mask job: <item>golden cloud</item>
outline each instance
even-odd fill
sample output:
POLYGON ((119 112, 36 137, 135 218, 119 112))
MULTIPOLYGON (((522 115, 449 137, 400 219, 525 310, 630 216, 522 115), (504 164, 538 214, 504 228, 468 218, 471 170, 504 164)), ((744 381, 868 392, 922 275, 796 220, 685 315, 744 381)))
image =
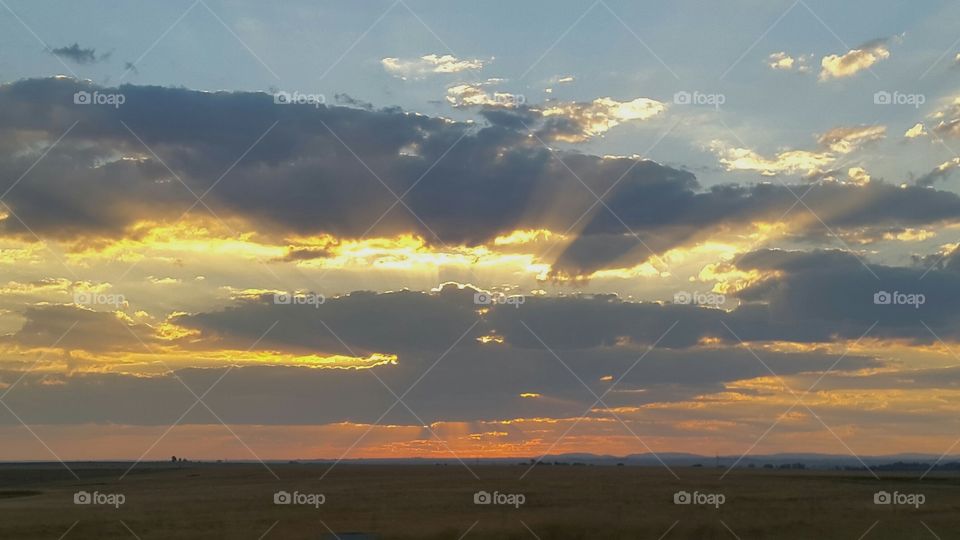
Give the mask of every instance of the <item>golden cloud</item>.
POLYGON ((877 41, 859 48, 851 50, 841 55, 829 55, 824 57, 821 62, 821 71, 819 77, 821 81, 837 78, 848 77, 868 68, 880 61, 889 58, 890 53, 885 42, 877 41))

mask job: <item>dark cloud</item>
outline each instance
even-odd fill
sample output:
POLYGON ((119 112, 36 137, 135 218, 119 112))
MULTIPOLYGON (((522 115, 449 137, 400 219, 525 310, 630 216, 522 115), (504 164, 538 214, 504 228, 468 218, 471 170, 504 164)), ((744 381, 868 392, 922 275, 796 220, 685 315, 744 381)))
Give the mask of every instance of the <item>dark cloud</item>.
MULTIPOLYGON (((479 126, 390 109, 373 110, 343 107, 275 104, 272 96, 260 93, 218 92, 126 85, 115 90, 61 78, 22 81, 0 87, 0 189, 5 191, 38 157, 25 150, 59 138, 76 121, 76 126, 3 200, 40 237, 75 241, 87 237, 119 238, 139 220, 173 221, 196 202, 193 194, 206 193, 203 202, 220 216, 245 220, 263 236, 276 238, 325 233, 344 238, 415 233, 432 243, 478 244, 517 229, 547 229, 562 232, 572 228, 576 237, 555 263, 555 274, 585 274, 611 265, 632 266, 666 250, 696 240, 718 228, 777 220, 797 202, 787 186, 766 184, 702 188, 691 173, 650 162, 566 152, 557 157, 518 126, 524 122, 524 109, 484 111, 490 125, 479 126), (77 91, 123 94, 122 106, 73 103, 77 91), (405 194, 404 205, 397 204, 393 194, 405 194), (147 151, 125 125, 150 147, 147 151)), ((832 228, 907 227, 940 223, 960 217, 960 197, 952 193, 873 182, 863 187, 824 182, 813 187, 803 200, 832 228)), ((30 239, 33 234, 15 218, 0 221, 0 231, 30 239)), ((311 254, 293 250, 292 258, 311 254)))
POLYGON ((69 350, 79 349, 94 352, 129 351, 144 353, 150 351, 147 347, 157 343, 153 329, 145 325, 123 318, 112 312, 100 311, 69 305, 46 304, 26 307, 22 314, 26 320, 21 328, 13 334, 0 337, 0 342, 12 343, 22 347, 35 348, 51 347, 56 343, 58 348, 69 350))
MULTIPOLYGON (((874 323, 878 324, 869 334, 873 337, 910 340, 919 343, 931 343, 937 340, 930 330, 943 339, 960 340, 960 310, 956 308, 960 295, 960 272, 947 260, 940 269, 928 271, 923 267, 894 267, 870 264, 868 271, 863 262, 849 252, 835 251, 795 252, 778 250, 762 250, 745 255, 735 263, 739 269, 758 269, 775 275, 740 292, 738 297, 748 302, 763 302, 771 319, 803 332, 855 339, 874 323), (892 294, 923 295, 923 304, 876 303, 874 295, 884 292, 892 294)), ((748 337, 755 339, 754 333, 763 329, 744 325, 748 337)))
MULTIPOLYGON (((741 270, 755 270, 767 277, 737 294, 744 303, 731 311, 693 306, 623 301, 615 295, 576 295, 565 297, 527 297, 521 306, 494 304, 480 314, 472 287, 447 284, 436 291, 358 292, 328 299, 320 306, 275 304, 271 294, 241 301, 220 311, 175 315, 170 322, 196 332, 184 339, 161 340, 154 328, 112 315, 71 306, 35 305, 20 313, 27 319, 22 329, 3 340, 25 349, 49 346, 74 323, 78 325, 57 345, 68 357, 73 350, 100 352, 144 351, 142 342, 185 358, 214 349, 246 350, 274 326, 252 351, 280 351, 296 354, 396 354, 399 361, 366 370, 314 369, 285 366, 239 367, 233 370, 205 400, 229 423, 296 424, 375 421, 396 399, 373 377, 373 372, 398 394, 418 383, 404 400, 427 422, 438 420, 468 421, 525 417, 577 417, 595 399, 579 380, 599 394, 629 369, 630 373, 605 400, 613 407, 682 400, 724 390, 729 382, 769 375, 767 367, 783 377, 814 373, 832 366, 840 357, 815 348, 815 344, 857 339, 876 323, 868 336, 928 344, 937 342, 933 333, 948 341, 960 341, 960 278, 954 253, 925 275, 922 267, 894 267, 871 264, 869 272, 855 256, 847 252, 759 250, 741 256, 731 263, 741 270), (876 304, 873 295, 882 290, 926 296, 921 306, 876 304), (814 345, 802 353, 773 352, 756 342, 789 341, 814 345), (502 343, 480 343, 480 336, 498 336, 502 343), (763 363, 739 343, 749 341, 763 363), (542 395, 536 399, 520 398, 522 392, 542 395)), ((172 374, 145 378, 115 374, 37 375, 28 376, 6 400, 30 423, 108 422, 165 425, 193 402, 172 374), (69 406, 84 399, 85 407, 69 406)), ((199 394, 224 372, 214 369, 182 369, 176 374, 199 394)), ((912 373, 909 380, 931 388, 957 385, 954 372, 912 373)), ((837 369, 854 371, 883 365, 876 360, 854 354, 845 357, 837 369)), ((897 387, 896 380, 829 383, 836 388, 897 387)), ((396 408, 383 422, 409 425, 418 423, 403 407, 396 408)), ((184 420, 188 423, 211 423, 202 408, 184 420)), ((0 383, 16 377, 0 373, 0 383)))
MULTIPOLYGON (((613 384, 600 378, 610 375, 616 379, 628 371, 643 351, 624 349, 564 352, 561 357, 576 377, 548 352, 503 348, 456 347, 431 369, 443 350, 388 366, 374 368, 376 375, 362 370, 342 370, 287 367, 235 367, 203 400, 228 424, 318 424, 338 422, 375 422, 397 399, 377 380, 377 376, 398 395, 413 387, 403 400, 424 422, 489 420, 528 417, 574 418, 583 415, 596 399, 576 378, 580 377, 598 396, 613 384), (540 393, 540 399, 521 398, 520 393, 540 393)), ((195 401, 176 376, 200 396, 224 373, 223 369, 190 368, 159 376, 143 377, 117 374, 27 375, 4 400, 29 424, 110 422, 120 424, 169 425, 195 401)), ((725 383, 769 375, 765 367, 743 348, 699 351, 655 351, 643 358, 603 401, 612 407, 684 400, 705 393, 723 391, 725 383)), ((802 353, 762 353, 767 366, 784 376, 827 369, 838 359, 835 355, 819 352, 802 353)), ((421 425, 403 405, 397 405, 381 422, 387 424, 421 425)), ((837 372, 880 366, 876 360, 855 355, 846 357, 837 372)), ((201 405, 180 423, 218 423, 201 405)), ((15 372, 0 372, 0 381, 10 383, 20 376, 15 372)), ((0 413, 0 423, 16 423, 16 419, 0 413)), ((590 417, 608 417, 603 412, 593 412, 590 417)))
POLYGON ((953 172, 960 164, 960 158, 955 158, 936 167, 927 173, 914 180, 916 185, 924 187, 931 187, 937 182, 945 180, 951 176, 953 172))
POLYGON ((109 59, 110 53, 103 54, 98 57, 94 48, 82 48, 75 41, 72 45, 51 49, 51 53, 62 58, 66 59, 78 64, 90 64, 109 59))

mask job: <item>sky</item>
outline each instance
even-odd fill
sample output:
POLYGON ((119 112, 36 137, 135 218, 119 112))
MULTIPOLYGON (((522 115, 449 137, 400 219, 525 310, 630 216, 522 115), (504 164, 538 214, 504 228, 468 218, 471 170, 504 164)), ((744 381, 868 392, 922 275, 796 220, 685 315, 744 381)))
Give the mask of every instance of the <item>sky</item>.
POLYGON ((746 454, 809 452, 865 456, 906 452, 960 454, 960 308, 960 40, 958 3, 784 1, 679 2, 284 2, 282 7, 251 1, 49 3, 4 0, 0 2, 0 424, 0 460, 165 459, 172 454, 204 459, 525 457, 568 452, 746 454))

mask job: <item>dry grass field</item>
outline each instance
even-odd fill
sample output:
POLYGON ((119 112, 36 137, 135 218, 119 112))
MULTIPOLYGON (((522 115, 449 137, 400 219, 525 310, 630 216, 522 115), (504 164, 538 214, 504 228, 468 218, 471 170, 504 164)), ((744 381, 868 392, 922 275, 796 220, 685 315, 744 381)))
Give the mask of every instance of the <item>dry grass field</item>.
POLYGON ((286 464, 272 466, 280 481, 258 464, 144 464, 120 481, 122 465, 74 465, 80 480, 53 466, 0 466, 0 539, 199 538, 256 539, 260 538, 333 539, 332 533, 365 532, 382 539, 731 539, 936 539, 960 538, 960 476, 939 474, 917 481, 917 475, 882 474, 879 482, 867 473, 737 469, 721 481, 719 468, 678 468, 679 482, 663 468, 570 466, 539 466, 523 479, 524 466, 473 466, 479 481, 460 465, 399 466, 340 464, 321 480, 329 465, 286 464), (921 493, 926 498, 922 506, 873 504, 875 491, 904 494, 921 493), (525 496, 522 506, 474 504, 474 494, 480 490, 525 496), (721 506, 674 504, 675 491, 725 496, 721 506), (324 494, 322 506, 274 504, 274 493, 324 494), (74 496, 79 490, 102 497, 121 493, 125 499, 120 506, 74 504, 74 496))

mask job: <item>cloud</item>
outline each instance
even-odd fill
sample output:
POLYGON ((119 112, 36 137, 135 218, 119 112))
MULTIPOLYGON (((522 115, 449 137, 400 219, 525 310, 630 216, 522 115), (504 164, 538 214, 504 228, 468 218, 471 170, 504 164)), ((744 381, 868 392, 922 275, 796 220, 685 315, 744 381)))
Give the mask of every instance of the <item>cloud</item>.
POLYGON ((931 187, 937 182, 947 179, 956 168, 960 167, 960 158, 954 158, 945 162, 944 162, 929 172, 916 179, 915 184, 918 186, 931 187))
POLYGON ((455 108, 485 107, 519 108, 526 103, 525 95, 519 94, 513 94, 505 92, 487 92, 483 87, 498 84, 501 80, 495 79, 489 79, 484 82, 472 84, 458 84, 447 88, 446 101, 455 108))
POLYGON ((81 48, 77 42, 68 46, 51 49, 51 53, 62 58, 66 59, 78 64, 91 64, 106 60, 110 55, 110 53, 106 53, 98 57, 94 48, 81 48))
POLYGON ((773 53, 768 56, 768 66, 772 69, 782 71, 796 71, 802 73, 807 73, 810 69, 808 63, 812 55, 799 55, 795 57, 781 51, 773 53))
POLYGON ((589 102, 548 103, 540 112, 548 124, 559 125, 553 120, 559 120, 565 128, 553 130, 554 139, 567 142, 582 142, 590 138, 600 135, 625 122, 646 120, 664 112, 666 108, 665 104, 656 100, 641 97, 630 101, 621 102, 608 97, 602 97, 589 102))
POLYGON ((846 154, 859 149, 866 144, 884 139, 886 135, 887 126, 875 125, 865 126, 856 126, 840 127, 834 128, 819 136, 817 141, 820 145, 840 154, 846 154))
POLYGON ((855 184, 859 185, 863 185, 868 183, 871 181, 871 177, 865 169, 861 167, 850 167, 847 172, 849 181, 855 184))
MULTIPOLYGON (((645 160, 594 156, 572 151, 555 155, 528 133, 528 126, 544 141, 595 132, 618 122, 654 114, 660 107, 645 100, 589 102, 548 117, 529 106, 483 108, 486 124, 458 122, 390 109, 363 109, 329 106, 276 105, 269 94, 237 92, 201 92, 184 89, 127 85, 114 90, 59 77, 0 85, 0 189, 12 188, 3 200, 32 230, 10 215, 0 219, 0 234, 33 241, 33 235, 66 243, 68 249, 90 249, 144 236, 151 227, 176 220, 197 201, 190 192, 207 193, 203 203, 233 227, 277 248, 271 259, 288 252, 296 261, 323 255, 325 245, 295 239, 326 235, 338 240, 413 235, 434 246, 480 246, 519 230, 545 230, 560 234, 576 223, 576 229, 556 252, 556 270, 562 274, 588 274, 599 269, 632 267, 652 256, 638 238, 659 253, 704 238, 714 227, 745 227, 777 218, 797 203, 789 188, 777 185, 725 185, 704 189, 692 173, 645 160), (80 91, 123 92, 127 101, 120 107, 73 104, 73 94, 80 91), (28 178, 13 187, 13 181, 36 160, 40 152, 78 120, 77 126, 32 169, 28 178), (229 169, 229 175, 213 187, 213 181, 229 169), (408 193, 400 206, 393 194, 408 193), (150 149, 124 128, 124 122, 150 149), (603 207, 592 193, 605 196, 603 207)), ((832 228, 923 227, 960 217, 960 199, 955 194, 916 188, 905 189, 875 181, 866 186, 818 185, 804 198, 832 228)), ((818 171, 833 162, 834 152, 785 152, 768 159, 744 149, 731 149, 722 156, 730 170, 752 169, 770 173, 818 171)), ((833 144, 859 144, 870 137, 832 138, 833 144)), ((814 224, 798 224, 800 234, 814 224)))
POLYGON ((601 97, 589 102, 565 102, 553 100, 541 105, 529 104, 524 95, 501 92, 489 92, 483 87, 498 83, 497 79, 477 84, 461 84, 448 87, 446 99, 452 106, 460 108, 473 107, 483 107, 482 114, 490 121, 504 125, 536 127, 536 136, 546 141, 559 141, 573 143, 580 143, 602 135, 611 129, 626 122, 648 120, 666 111, 666 104, 653 99, 641 97, 628 101, 620 101, 607 97, 601 97))
POLYGON ((732 147, 720 141, 712 141, 710 145, 711 150, 719 156, 720 163, 724 166, 727 171, 743 171, 748 170, 759 171, 762 175, 769 176, 785 173, 802 173, 809 176, 821 171, 835 160, 835 156, 827 152, 819 152, 800 150, 788 150, 779 152, 772 157, 765 157, 748 148, 732 147))
POLYGON ((960 95, 950 99, 946 105, 932 115, 933 119, 938 121, 937 125, 932 128, 933 132, 942 137, 960 137, 960 95))
POLYGON ((481 69, 488 61, 477 59, 461 59, 449 54, 444 55, 428 54, 416 59, 403 59, 392 57, 383 58, 380 63, 388 73, 403 79, 413 78, 418 79, 430 74, 448 74, 481 69))
POLYGON ((856 151, 868 144, 885 138, 887 127, 878 125, 865 126, 842 126, 831 129, 817 137, 817 142, 823 150, 783 150, 770 157, 763 156, 752 149, 732 146, 718 140, 712 141, 709 146, 712 151, 719 156, 720 163, 729 171, 757 170, 764 176, 801 173, 810 178, 814 178, 826 175, 828 166, 835 162, 838 156, 856 151))
POLYGON ((873 41, 863 45, 859 48, 851 50, 841 55, 834 54, 823 57, 821 61, 821 71, 818 77, 822 82, 833 78, 843 78, 852 76, 863 70, 868 69, 879 61, 889 58, 890 53, 885 39, 873 41))
POLYGON ((909 139, 927 136, 928 134, 923 124, 921 123, 917 123, 909 129, 904 133, 904 137, 909 139))

